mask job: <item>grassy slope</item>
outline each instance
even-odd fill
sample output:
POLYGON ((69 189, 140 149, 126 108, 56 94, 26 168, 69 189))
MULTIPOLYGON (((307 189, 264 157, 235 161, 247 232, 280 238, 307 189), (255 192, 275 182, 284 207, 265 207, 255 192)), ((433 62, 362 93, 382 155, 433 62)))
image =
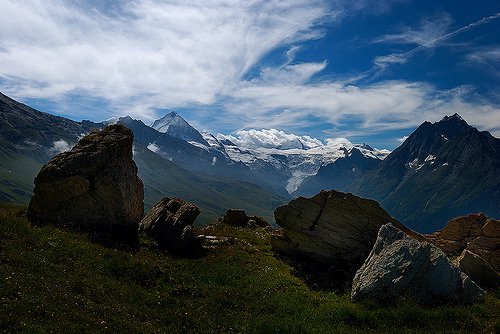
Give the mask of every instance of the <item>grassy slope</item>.
POLYGON ((33 180, 40 169, 41 163, 20 154, 13 148, 11 144, 0 138, 0 201, 22 203, 28 203, 32 193, 33 185, 33 180))
MULTIPOLYGON (((145 209, 147 210, 165 196, 177 196, 199 205, 202 211, 196 222, 198 224, 207 224, 217 220, 230 208, 244 208, 248 214, 263 216, 267 221, 274 221, 273 212, 276 207, 287 201, 255 185, 241 181, 216 179, 208 177, 195 175, 146 149, 136 142, 134 159, 138 166, 140 176, 145 184, 145 209)), ((28 204, 33 190, 33 179, 42 167, 42 163, 31 158, 26 154, 21 154, 13 148, 11 144, 0 139, 0 202, 8 202, 28 204)))
POLYGON ((130 333, 223 332, 314 333, 339 332, 351 333, 371 331, 400 333, 405 332, 458 332, 491 333, 500 330, 498 315, 500 308, 499 294, 489 295, 485 302, 471 306, 448 306, 424 308, 408 303, 392 307, 382 307, 367 303, 355 304, 350 302, 347 295, 312 291, 293 275, 287 265, 273 256, 269 244, 269 235, 263 230, 250 231, 218 226, 210 228, 209 234, 237 237, 235 244, 221 247, 198 259, 183 259, 171 257, 154 250, 142 250, 134 254, 108 249, 89 243, 86 237, 49 227, 31 228, 25 218, 25 206, 0 205, 0 331, 25 333, 46 332, 77 333, 89 332, 130 333))
POLYGON ((273 213, 275 208, 284 203, 286 199, 273 194, 253 184, 229 179, 218 179, 207 176, 196 175, 155 154, 140 144, 136 142, 134 158, 138 166, 139 174, 145 184, 145 205, 147 210, 165 196, 174 196, 183 198, 200 206, 202 212, 195 223, 202 225, 211 223, 224 215, 228 208, 241 208, 246 210, 248 214, 261 216, 270 221, 274 221, 273 213))

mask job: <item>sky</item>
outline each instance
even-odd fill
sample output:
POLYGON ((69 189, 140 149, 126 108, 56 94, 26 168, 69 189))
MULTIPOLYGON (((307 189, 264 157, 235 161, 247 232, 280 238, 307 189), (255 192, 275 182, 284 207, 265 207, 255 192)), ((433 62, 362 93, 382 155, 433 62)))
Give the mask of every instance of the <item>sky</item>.
POLYGON ((492 0, 445 0, 441 1, 413 0, 348 1, 344 0, 208 0, 201 1, 110 0, 0 0, 0 91, 37 109, 77 120, 101 121, 111 117, 129 115, 148 124, 173 109, 199 130, 236 135, 252 133, 267 134, 261 129, 275 129, 291 135, 306 136, 324 143, 333 138, 344 137, 354 142, 364 142, 376 147, 393 149, 423 121, 437 121, 446 115, 458 113, 470 124, 500 137, 500 2, 492 0))

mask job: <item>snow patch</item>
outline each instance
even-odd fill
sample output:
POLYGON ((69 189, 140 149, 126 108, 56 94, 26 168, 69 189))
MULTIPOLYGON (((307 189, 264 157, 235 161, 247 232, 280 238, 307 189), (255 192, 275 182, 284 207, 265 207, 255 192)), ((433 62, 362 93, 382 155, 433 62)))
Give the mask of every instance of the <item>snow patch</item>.
POLYGON ((194 141, 188 141, 188 143, 192 145, 205 150, 208 151, 208 147, 205 145, 204 145, 201 143, 194 141))
POLYGON ((38 144, 38 142, 34 141, 29 140, 31 139, 26 138, 24 141, 24 143, 31 146, 35 146, 39 147, 42 145, 38 144))
POLYGON ((425 158, 424 162, 430 162, 430 164, 433 164, 434 162, 435 159, 436 161, 436 157, 433 155, 429 155, 425 158))
POLYGON ((415 158, 414 160, 406 164, 406 166, 410 168, 411 169, 415 169, 417 171, 425 164, 419 164, 418 162, 418 158, 415 158))
POLYGON ((148 149, 153 152, 156 153, 158 153, 160 150, 159 146, 154 143, 150 143, 147 145, 147 149, 148 149))

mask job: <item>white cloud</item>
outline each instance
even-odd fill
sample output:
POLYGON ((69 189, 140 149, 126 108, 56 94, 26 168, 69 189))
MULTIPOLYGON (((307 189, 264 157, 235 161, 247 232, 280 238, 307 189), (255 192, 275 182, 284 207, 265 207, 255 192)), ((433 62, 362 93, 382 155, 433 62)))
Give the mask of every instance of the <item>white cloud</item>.
POLYGON ((500 62, 500 46, 493 46, 486 48, 482 48, 475 50, 470 53, 466 55, 466 57, 468 64, 477 65, 487 71, 487 73, 490 73, 500 77, 500 69, 497 67, 500 62))
POLYGON ((489 49, 475 51, 466 56, 468 57, 467 58, 472 61, 483 63, 489 63, 493 64, 494 63, 498 64, 500 60, 500 46, 494 46, 496 47, 488 48, 489 49))
POLYGON ((153 152, 156 153, 158 153, 160 150, 159 146, 154 143, 150 143, 147 145, 147 149, 148 149, 153 152))
POLYGON ((405 136, 398 138, 397 139, 398 143, 402 144, 402 143, 409 137, 405 135, 405 136))
MULTIPOLYGON (((323 36, 317 24, 323 20, 338 20, 354 11, 385 13, 401 0, 378 1, 274 0, 210 0, 197 2, 148 0, 123 0, 110 7, 109 2, 57 0, 3 0, 0 15, 0 90, 14 97, 47 98, 52 101, 76 94, 104 100, 111 112, 127 113, 146 122, 155 119, 155 108, 200 107, 196 122, 208 118, 204 124, 224 125, 233 129, 302 127, 329 124, 338 129, 355 119, 361 123, 354 129, 359 135, 412 127, 426 120, 435 120, 457 111, 468 121, 482 129, 500 133, 499 109, 468 90, 440 91, 424 82, 386 81, 364 86, 335 82, 324 77, 320 82, 313 79, 330 65, 325 61, 293 63, 295 56, 300 50, 299 42, 323 36), (285 55, 288 60, 279 66, 263 68, 258 77, 248 81, 242 81, 243 75, 271 51, 286 44, 290 46, 285 55), (212 106, 211 110, 201 110, 206 106, 212 106)), ((426 47, 440 45, 453 36, 497 18, 499 14, 488 17, 446 34, 450 20, 443 14, 445 20, 441 23, 431 19, 424 20, 414 29, 403 27, 400 31, 380 38, 378 42, 411 43, 419 45, 407 53, 380 56, 376 60, 376 67, 405 62, 415 53, 426 47)), ((78 118, 79 109, 73 106, 66 114, 78 118)))
MULTIPOLYGON (((243 74, 264 55, 279 45, 315 38, 323 33, 314 27, 318 20, 332 14, 323 0, 255 1, 217 0, 194 2, 175 0, 169 2, 149 0, 123 1, 111 9, 104 4, 58 0, 17 0, 3 2, 0 14, 0 75, 4 83, 1 89, 15 96, 48 98, 53 99, 74 93, 81 93, 109 101, 117 110, 124 107, 137 117, 153 118, 150 108, 161 108, 192 104, 209 104, 240 80, 243 74)), ((301 66, 289 68, 291 72, 309 71, 301 66)))
POLYGON ((354 146, 353 145, 347 138, 341 137, 337 137, 339 138, 327 138, 326 141, 326 146, 337 147, 344 147, 348 149, 350 149, 354 146))
POLYGON ((52 146, 53 147, 49 148, 49 152, 53 154, 57 154, 68 151, 72 148, 72 145, 68 144, 66 141, 61 139, 62 140, 54 141, 52 146))
POLYGON ((441 91, 429 84, 399 81, 386 81, 362 87, 354 85, 346 85, 335 83, 325 83, 302 85, 287 84, 280 82, 259 82, 255 80, 242 86, 233 94, 234 98, 228 101, 225 107, 232 112, 232 118, 228 121, 226 114, 221 121, 244 124, 249 128, 281 127, 285 124, 291 127, 309 127, 320 124, 331 124, 339 128, 360 119, 361 124, 356 124, 356 132, 342 133, 337 131, 336 135, 357 136, 378 133, 389 130, 412 128, 427 120, 436 121, 447 115, 451 115, 458 112, 469 122, 483 130, 488 130, 497 135, 500 133, 500 109, 479 97, 471 87, 460 87, 447 91, 441 91))
POLYGON ((218 134, 217 137, 219 140, 228 139, 237 145, 242 147, 253 148, 258 148, 262 147, 267 148, 279 148, 283 149, 304 148, 312 148, 324 145, 320 140, 307 136, 301 136, 291 133, 287 133, 281 130, 273 129, 263 129, 261 130, 251 129, 249 130, 241 130, 236 132, 236 136, 218 134))
POLYGON ((425 18, 421 20, 416 28, 412 28, 407 26, 401 27, 399 32, 392 34, 388 34, 378 38, 373 42, 378 43, 387 42, 391 43, 404 44, 429 45, 438 40, 444 35, 449 28, 452 22, 451 16, 447 13, 441 13, 429 18, 425 18))

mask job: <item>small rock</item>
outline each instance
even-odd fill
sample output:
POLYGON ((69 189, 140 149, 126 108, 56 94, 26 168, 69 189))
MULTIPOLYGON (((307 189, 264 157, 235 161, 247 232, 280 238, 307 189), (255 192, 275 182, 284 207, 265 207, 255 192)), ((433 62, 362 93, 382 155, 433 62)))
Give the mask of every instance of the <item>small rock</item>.
POLYGON ((200 213, 200 209, 195 205, 187 202, 179 198, 172 198, 165 197, 160 202, 153 206, 139 224, 139 232, 157 243, 159 247, 173 253, 186 255, 191 254, 195 254, 201 251, 201 243, 197 238, 193 231, 193 224, 195 220, 200 213))
POLYGON ((467 304, 480 300, 485 292, 457 267, 451 263, 447 256, 438 248, 430 243, 418 241, 390 224, 386 224, 380 228, 376 242, 370 254, 356 274, 352 285, 351 298, 354 302, 366 298, 384 302, 394 302, 401 299, 410 299, 425 304, 445 303, 450 302, 467 304))
POLYGON ((228 225, 238 227, 252 227, 250 228, 259 227, 268 227, 269 225, 263 218, 256 216, 248 216, 244 210, 240 209, 229 209, 223 218, 219 220, 219 223, 227 224, 228 225))

